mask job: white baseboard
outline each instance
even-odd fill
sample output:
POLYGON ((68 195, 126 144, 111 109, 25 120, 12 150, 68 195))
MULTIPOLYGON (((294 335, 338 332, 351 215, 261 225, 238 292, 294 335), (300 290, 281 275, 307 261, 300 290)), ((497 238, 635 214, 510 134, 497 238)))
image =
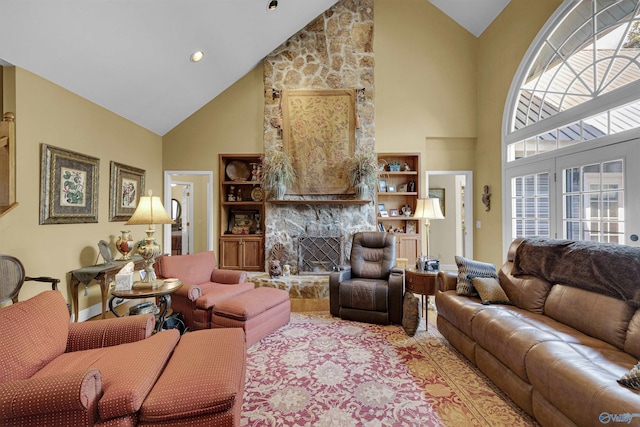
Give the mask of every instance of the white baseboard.
MULTIPOLYGON (((100 302, 89 307, 79 311, 78 318, 80 322, 82 322, 101 314, 102 306, 100 302)), ((114 308, 125 302, 125 300, 116 298, 114 302, 114 308)), ((72 314, 71 321, 74 321, 72 314)), ((108 312, 108 303, 106 309, 108 312)))

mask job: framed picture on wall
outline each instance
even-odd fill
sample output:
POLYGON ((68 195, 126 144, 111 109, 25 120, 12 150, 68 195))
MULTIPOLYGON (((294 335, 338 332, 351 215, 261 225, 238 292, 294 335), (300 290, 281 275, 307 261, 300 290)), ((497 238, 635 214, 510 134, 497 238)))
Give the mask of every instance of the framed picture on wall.
POLYGON ((417 221, 413 220, 408 220, 406 223, 406 233, 416 233, 416 231, 417 221))
POLYGON ((440 207, 442 212, 442 214, 446 216, 445 207, 445 189, 443 188, 430 188, 428 192, 428 197, 431 198, 438 198, 440 203, 440 207))
POLYGON ((145 170, 111 161, 110 166, 110 198, 109 221, 125 221, 129 220, 135 210, 138 200, 145 190, 145 170))
POLYGON ((40 224, 98 223, 98 203, 99 159, 79 153, 41 143, 40 194, 40 224))

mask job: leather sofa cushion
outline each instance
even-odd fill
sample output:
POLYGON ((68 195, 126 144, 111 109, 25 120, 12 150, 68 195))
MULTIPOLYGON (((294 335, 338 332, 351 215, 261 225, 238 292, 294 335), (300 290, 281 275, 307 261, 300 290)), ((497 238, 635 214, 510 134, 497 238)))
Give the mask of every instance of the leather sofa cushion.
POLYGON ((389 289, 387 281, 370 279, 351 279, 340 283, 339 296, 340 307, 345 308, 352 308, 362 310, 388 312, 388 291, 389 289))
POLYGON ((603 411, 612 414, 637 413, 640 406, 640 394, 619 384, 615 381, 630 370, 636 362, 635 357, 614 348, 595 348, 578 344, 553 341, 536 345, 527 356, 527 366, 532 385, 547 401, 557 408, 562 408, 563 413, 577 425, 592 426, 602 425, 599 418, 603 411))
POLYGON ((482 347, 488 351, 523 380, 530 383, 530 375, 526 363, 528 352, 538 344, 549 341, 561 341, 584 344, 613 351, 618 349, 612 346, 543 315, 534 314, 522 309, 507 306, 500 310, 484 311, 475 316, 472 322, 473 339, 482 347))
POLYGON ((396 246, 396 236, 391 233, 364 232, 354 234, 350 257, 353 275, 358 277, 372 279, 382 279, 387 280, 389 276, 391 268, 395 266, 396 246))
POLYGON ((174 329, 160 332, 146 339, 137 342, 102 348, 66 353, 59 356, 38 372, 34 377, 46 376, 51 374, 96 369, 100 371, 103 385, 103 395, 98 403, 99 419, 106 420, 137 412, 162 371, 180 338, 178 330, 174 329), (126 363, 123 362, 123 355, 126 355, 126 363))
POLYGON ((478 297, 473 297, 459 296, 455 290, 451 290, 443 292, 436 292, 436 304, 438 314, 446 319, 450 323, 469 337, 472 337, 472 319, 480 312, 484 310, 489 310, 498 309, 500 306, 493 306, 483 305, 478 297))
POLYGON ((211 251, 175 256, 163 256, 159 258, 156 263, 157 272, 161 277, 170 278, 178 278, 185 284, 197 285, 203 283, 211 281, 212 274, 217 264, 215 254, 211 251))
POLYGON ((498 273, 500 283, 507 296, 514 305, 520 308, 536 313, 542 314, 544 311, 544 305, 552 284, 548 282, 533 276, 523 276, 515 277, 510 274, 513 264, 512 262, 507 262, 501 268, 498 273))
POLYGON ((29 299, 0 309, 0 323, 4 331, 0 335, 0 383, 30 378, 46 365, 64 352, 66 348, 69 328, 69 318, 67 306, 63 296, 59 291, 49 290, 36 295, 29 299))
POLYGON ((562 285, 554 285, 551 290, 546 300, 544 311, 545 315, 585 333, 615 346, 620 349, 624 348, 628 325, 635 311, 630 305, 623 301, 615 298, 591 292, 583 289, 562 285))
POLYGON ((629 323, 627 334, 624 347, 624 351, 634 356, 638 359, 640 359, 640 310, 637 310, 629 323))

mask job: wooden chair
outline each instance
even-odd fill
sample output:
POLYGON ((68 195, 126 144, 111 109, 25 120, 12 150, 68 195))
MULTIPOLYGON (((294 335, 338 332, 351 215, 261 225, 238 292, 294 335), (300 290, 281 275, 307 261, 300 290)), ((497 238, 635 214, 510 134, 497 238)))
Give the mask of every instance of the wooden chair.
POLYGON ((18 301, 18 295, 22 286, 25 281, 29 281, 46 282, 50 283, 53 290, 58 290, 59 279, 48 277, 33 277, 25 276, 25 270, 23 265, 17 258, 7 255, 0 255, 0 305, 5 303, 10 300, 14 303, 18 301))

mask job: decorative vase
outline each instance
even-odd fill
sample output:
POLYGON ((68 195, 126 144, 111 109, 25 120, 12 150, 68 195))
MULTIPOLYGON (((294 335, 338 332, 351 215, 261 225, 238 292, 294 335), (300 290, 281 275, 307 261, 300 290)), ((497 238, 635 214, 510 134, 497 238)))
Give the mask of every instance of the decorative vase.
POLYGON ((368 191, 369 189, 366 183, 365 183, 361 180, 359 183, 354 186, 355 194, 356 198, 360 200, 366 200, 368 196, 368 191))
POLYGON ((287 188, 283 183, 279 182, 275 185, 274 189, 275 197, 276 200, 283 200, 285 196, 287 188))
POLYGON ((121 236, 119 236, 116 242, 116 248, 122 255, 121 260, 130 260, 131 256, 130 254, 134 246, 133 240, 131 236, 131 231, 127 230, 121 230, 121 236))

